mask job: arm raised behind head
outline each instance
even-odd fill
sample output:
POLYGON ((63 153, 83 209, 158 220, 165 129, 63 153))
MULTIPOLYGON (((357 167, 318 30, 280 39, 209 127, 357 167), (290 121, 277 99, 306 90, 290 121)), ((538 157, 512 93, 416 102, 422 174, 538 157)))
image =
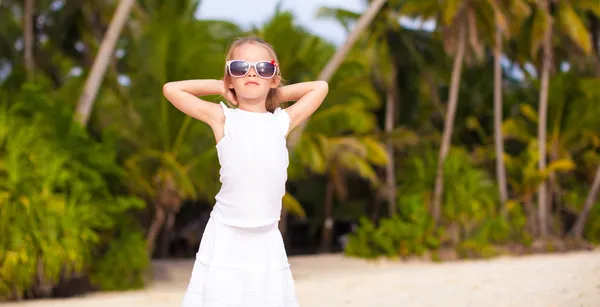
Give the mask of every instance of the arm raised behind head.
POLYGON ((226 90, 222 80, 206 79, 204 80, 190 80, 167 82, 163 87, 163 95, 178 109, 188 115, 206 123, 212 127, 221 125, 224 121, 224 115, 220 105, 199 98, 196 96, 215 95, 222 95, 227 99, 230 92, 226 90))
POLYGON ((297 101, 292 105, 284 110, 290 115, 290 131, 307 119, 317 110, 324 100, 328 92, 328 83, 324 81, 309 81, 280 87, 278 90, 277 101, 280 103, 291 101, 297 101))

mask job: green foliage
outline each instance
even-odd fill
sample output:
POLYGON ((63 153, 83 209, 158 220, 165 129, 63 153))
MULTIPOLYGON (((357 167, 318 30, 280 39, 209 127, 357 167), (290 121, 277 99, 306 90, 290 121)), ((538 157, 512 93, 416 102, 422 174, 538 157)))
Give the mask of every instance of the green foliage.
POLYGON ((590 241, 596 244, 600 244, 600 201, 593 204, 593 206, 589 215, 588 220, 585 226, 584 231, 584 237, 590 241))
POLYGON ((350 236, 345 252, 346 255, 364 258, 375 258, 380 256, 384 256, 392 258, 397 257, 406 257, 412 255, 422 255, 426 250, 437 249, 440 245, 441 230, 434 230, 433 221, 423 205, 423 199, 417 195, 401 198, 400 212, 392 217, 382 219, 377 226, 365 217, 360 218, 360 225, 356 233, 350 236))
POLYGON ((169 2, 151 4, 148 8, 154 14, 141 26, 139 35, 130 38, 127 55, 121 60, 129 69, 130 83, 127 90, 130 97, 120 97, 116 95, 107 95, 97 101, 99 105, 112 111, 98 115, 101 122, 109 123, 104 129, 118 129, 118 135, 122 144, 129 191, 146 199, 153 199, 162 188, 166 178, 173 180, 179 197, 211 201, 218 190, 219 184, 217 179, 219 169, 214 137, 209 126, 182 113, 164 98, 160 90, 166 82, 179 80, 209 78, 219 79, 223 77, 223 63, 227 45, 233 38, 242 34, 238 26, 229 22, 196 20, 194 16, 197 1, 181 1, 177 6, 169 2))
MULTIPOLYGON (((600 244, 600 200, 597 200, 593 205, 584 228, 584 232, 583 235, 584 239, 596 244, 600 244)), ((587 191, 588 187, 577 187, 579 188, 574 188, 565 192, 565 210, 571 214, 575 215, 581 211, 587 195, 587 191)))
POLYGON ((16 298, 26 293, 36 296, 48 295, 47 291, 61 280, 96 270, 100 288, 111 284, 122 288, 139 287, 139 273, 147 264, 147 254, 131 253, 130 248, 113 248, 113 246, 135 243, 131 248, 145 244, 139 230, 129 229, 129 236, 115 235, 114 231, 127 215, 129 210, 142 208, 145 204, 136 197, 118 195, 111 184, 111 180, 118 180, 123 174, 115 159, 115 151, 109 144, 99 143, 91 138, 76 125, 71 126, 72 112, 68 111, 69 106, 62 101, 57 101, 37 87, 26 85, 20 95, 7 97, 4 93, 0 105, 0 235, 3 239, 0 243, 0 297, 16 298), (122 269, 115 275, 114 266, 94 266, 120 257, 122 269), (109 244, 108 253, 103 249, 109 244))
POLYGON ((498 252, 494 246, 497 245, 514 243, 529 246, 533 239, 531 235, 524 230, 527 222, 522 205, 516 202, 510 202, 506 204, 507 217, 497 216, 488 217, 477 229, 471 236, 461 241, 456 247, 459 257, 465 258, 480 257, 486 258, 498 255, 498 252))
POLYGON ((465 151, 458 148, 452 148, 445 165, 445 191, 443 205, 442 227, 435 229, 427 209, 432 192, 437 154, 426 147, 413 150, 405 159, 405 164, 399 178, 402 184, 398 190, 398 214, 381 220, 377 227, 365 219, 361 220, 361 225, 356 233, 352 235, 346 250, 347 255, 372 258, 382 255, 389 257, 400 256, 404 257, 412 254, 420 255, 426 250, 436 249, 444 244, 453 244, 460 256, 492 256, 495 252, 492 244, 514 242, 528 243, 529 237, 524 231, 526 219, 521 206, 517 203, 506 204, 507 217, 503 218, 499 213, 496 187, 486 171, 475 166, 465 151))
POLYGON ((120 228, 108 245, 107 249, 104 253, 103 257, 93 264, 90 278, 92 283, 105 290, 113 290, 134 289, 143 287, 145 283, 143 278, 146 269, 149 264, 149 259, 147 255, 146 242, 142 232, 138 229, 130 227, 126 220, 122 220, 116 225, 120 228))

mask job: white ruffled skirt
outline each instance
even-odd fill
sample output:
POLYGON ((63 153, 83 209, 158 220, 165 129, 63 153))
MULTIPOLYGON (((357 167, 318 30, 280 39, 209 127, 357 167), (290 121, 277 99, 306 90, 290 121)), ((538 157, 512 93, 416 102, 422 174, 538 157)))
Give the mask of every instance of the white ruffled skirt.
POLYGON ((208 222, 203 235, 188 287, 183 299, 182 307, 298 307, 294 283, 284 246, 281 234, 276 223, 268 226, 253 228, 244 228, 229 226, 221 223, 211 217, 208 222))

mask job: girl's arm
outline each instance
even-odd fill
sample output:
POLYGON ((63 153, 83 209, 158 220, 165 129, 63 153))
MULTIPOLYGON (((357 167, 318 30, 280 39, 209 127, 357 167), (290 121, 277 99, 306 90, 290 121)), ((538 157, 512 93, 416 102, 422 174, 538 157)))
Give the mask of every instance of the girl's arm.
POLYGON ((328 92, 328 83, 324 81, 313 81, 284 86, 278 89, 278 96, 277 98, 279 103, 291 101, 298 101, 285 109, 289 115, 291 120, 289 129, 290 131, 311 116, 319 107, 325 98, 328 92))
POLYGON ((222 80, 186 80, 182 81, 167 82, 163 87, 163 95, 178 109, 188 115, 204 122, 211 126, 213 129, 224 122, 224 116, 222 111, 222 107, 218 104, 206 101, 195 96, 214 95, 226 95, 224 84, 222 80))

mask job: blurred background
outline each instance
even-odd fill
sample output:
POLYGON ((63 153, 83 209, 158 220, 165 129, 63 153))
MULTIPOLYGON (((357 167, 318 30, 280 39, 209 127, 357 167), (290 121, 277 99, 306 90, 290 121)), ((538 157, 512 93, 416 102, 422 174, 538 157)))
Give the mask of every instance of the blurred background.
POLYGON ((93 290, 143 289, 152 258, 194 258, 219 186, 219 166, 211 128, 177 111, 162 95, 162 84, 175 80, 223 77, 225 50, 233 38, 254 33, 275 46, 287 84, 324 78, 329 81, 330 95, 308 122, 291 133, 289 177, 280 227, 290 256, 333 252, 361 258, 422 256, 434 260, 491 257, 505 253, 547 252, 582 248, 600 241, 600 205, 597 197, 600 183, 600 1, 534 0, 387 0, 233 1, 205 0, 0 0, 0 300, 12 300, 66 296, 93 290))

